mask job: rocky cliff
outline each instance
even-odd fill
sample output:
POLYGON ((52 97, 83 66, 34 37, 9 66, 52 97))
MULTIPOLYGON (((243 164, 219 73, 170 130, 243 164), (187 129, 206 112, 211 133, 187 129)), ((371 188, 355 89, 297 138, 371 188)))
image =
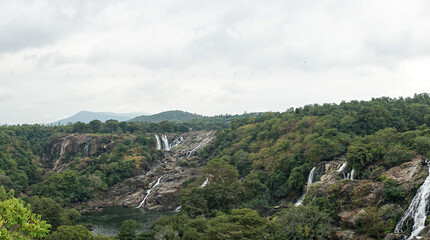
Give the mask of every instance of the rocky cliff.
MULTIPOLYGON (((115 206, 138 207, 147 194, 145 202, 141 207, 152 210, 168 210, 175 209, 178 205, 177 198, 179 190, 183 182, 199 174, 198 168, 194 167, 189 167, 183 163, 189 161, 194 158, 197 151, 210 143, 215 138, 215 131, 192 131, 181 135, 175 134, 169 134, 166 136, 170 143, 175 140, 178 145, 173 147, 170 151, 161 150, 160 158, 153 161, 149 167, 136 175, 120 182, 112 186, 106 191, 100 191, 94 194, 90 200, 72 205, 77 208, 82 212, 98 209, 108 206, 115 206), (157 181, 161 176, 162 178, 157 185, 157 181), (147 193, 150 188, 151 190, 150 194, 147 193)), ((46 167, 55 171, 61 171, 67 168, 68 164, 67 160, 69 155, 82 154, 82 159, 87 159, 90 163, 92 158, 103 153, 109 153, 118 141, 122 138, 131 138, 133 141, 133 136, 97 136, 85 134, 72 134, 60 138, 55 142, 51 144, 50 154, 44 158, 44 163, 46 167)), ((153 135, 147 137, 153 137, 153 135)))
MULTIPOLYGON (((307 193, 309 202, 313 199, 322 197, 334 201, 331 203, 336 204, 338 221, 348 228, 356 228, 359 218, 365 219, 373 214, 377 214, 385 220, 381 224, 391 225, 403 214, 404 210, 402 206, 407 205, 406 203, 398 204, 389 203, 386 200, 387 196, 384 192, 384 181, 369 178, 364 180, 360 179, 347 179, 345 172, 352 170, 347 168, 343 171, 339 171, 345 160, 341 158, 318 166, 320 174, 316 176, 316 180, 309 189, 307 193), (377 209, 373 206, 382 206, 377 209)), ((411 161, 389 169, 377 176, 386 180, 391 179, 395 181, 396 186, 405 190, 411 196, 415 193, 416 189, 422 184, 427 175, 427 167, 422 158, 416 158, 411 161)), ((340 239, 370 239, 368 238, 361 238, 360 234, 347 230, 343 230, 339 229, 339 234, 340 239)), ((386 239, 403 239, 403 236, 399 234, 389 234, 386 239)))
POLYGON ((126 136, 122 136, 109 134, 104 135, 84 134, 67 134, 56 139, 50 142, 47 147, 47 152, 42 157, 42 163, 46 169, 58 172, 66 169, 70 164, 72 159, 76 158, 87 159, 97 156, 103 153, 108 153, 112 151, 114 144, 126 136))

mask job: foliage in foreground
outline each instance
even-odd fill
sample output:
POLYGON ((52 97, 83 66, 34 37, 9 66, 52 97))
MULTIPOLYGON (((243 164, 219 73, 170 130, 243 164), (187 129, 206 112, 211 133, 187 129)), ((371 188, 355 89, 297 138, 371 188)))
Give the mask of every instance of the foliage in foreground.
POLYGON ((2 185, 0 188, 0 239, 15 239, 19 240, 36 239, 46 237, 49 232, 51 226, 44 221, 40 220, 40 215, 37 215, 31 212, 29 205, 25 206, 24 202, 21 200, 13 197, 13 191, 6 193, 2 185))

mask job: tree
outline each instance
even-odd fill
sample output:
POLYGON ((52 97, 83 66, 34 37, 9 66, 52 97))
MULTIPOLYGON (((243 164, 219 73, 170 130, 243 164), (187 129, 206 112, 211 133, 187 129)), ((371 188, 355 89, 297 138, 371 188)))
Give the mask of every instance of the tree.
POLYGON ((387 179, 384 183, 383 194, 387 201, 395 203, 402 203, 404 200, 405 202, 405 197, 407 196, 407 192, 403 186, 398 186, 395 180, 391 179, 387 179))
POLYGON ((107 133, 115 133, 117 131, 118 127, 118 121, 116 120, 107 120, 104 125, 104 132, 107 133))
POLYGON ((115 240, 115 238, 106 236, 101 234, 99 234, 95 236, 92 238, 95 240, 115 240))
POLYGON ((365 234, 372 237, 379 239, 382 237, 385 231, 384 225, 381 219, 381 217, 376 207, 370 207, 366 209, 365 208, 365 212, 359 215, 355 222, 356 228, 358 233, 365 234))
POLYGON ((134 219, 124 220, 121 226, 119 234, 117 236, 118 239, 123 240, 132 240, 136 239, 136 231, 140 229, 141 227, 141 225, 134 220, 132 220, 134 219))
POLYGON ((81 133, 85 132, 86 128, 86 124, 80 121, 79 121, 73 124, 73 132, 81 133))
POLYGON ((57 230, 47 237, 47 240, 92 240, 93 236, 89 230, 85 227, 81 225, 72 226, 68 225, 62 225, 64 226, 60 226, 57 230))
POLYGON ((34 213, 39 214, 41 215, 43 220, 44 220, 52 226, 52 230, 56 230, 59 226, 63 224, 61 218, 61 217, 63 210, 60 204, 54 201, 53 199, 49 198, 43 198, 33 197, 30 202, 31 204, 31 209, 32 209, 34 213))
POLYGON ((174 126, 171 122, 167 121, 161 121, 159 124, 159 130, 162 132, 173 132, 174 130, 174 126))
POLYGON ((195 217, 199 215, 213 215, 217 211, 227 211, 233 208, 239 204, 243 193, 243 188, 238 179, 239 174, 234 167, 222 159, 213 159, 207 164, 203 170, 203 177, 208 178, 208 183, 204 188, 192 187, 184 190, 180 196, 180 202, 184 210, 188 213, 190 217, 195 217))
POLYGON ((80 219, 81 215, 75 208, 70 208, 72 209, 63 209, 62 213, 61 214, 61 221, 62 225, 72 225, 76 224, 76 222, 80 219))
POLYGON ((340 154, 340 146, 338 142, 323 138, 318 138, 316 139, 315 139, 314 143, 310 148, 308 152, 308 156, 311 161, 313 162, 317 162, 330 160, 336 156, 340 154))
POLYGON ((69 200, 73 202, 81 200, 84 200, 89 197, 89 192, 85 183, 84 185, 83 182, 78 179, 78 174, 76 171, 68 169, 60 173, 61 177, 61 181, 59 187, 59 189, 63 191, 65 193, 65 197, 69 198, 69 200))
POLYGON ((207 234, 209 240, 234 239, 247 239, 251 240, 253 239, 257 240, 265 238, 267 225, 267 221, 265 218, 261 218, 256 211, 249 209, 243 208, 245 209, 236 209, 232 210, 231 215, 221 214, 215 218, 211 219, 208 224, 210 227, 207 234))
POLYGON ((299 206, 297 207, 291 207, 284 210, 274 217, 269 226, 269 235, 266 239, 321 239, 319 240, 328 239, 333 239, 335 233, 334 228, 331 224, 332 220, 328 214, 320 211, 316 206, 299 206))
POLYGON ((417 137, 415 140, 415 147, 418 153, 423 155, 427 154, 430 150, 430 138, 428 137, 417 137))
POLYGON ((101 131, 102 127, 102 122, 99 120, 93 120, 89 123, 89 127, 91 131, 91 132, 95 133, 99 133, 101 131))
POLYGON ((23 240, 41 238, 45 237, 49 233, 50 225, 40 219, 40 215, 36 215, 29 210, 30 206, 25 206, 22 200, 10 197, 14 195, 12 190, 8 194, 1 185, 0 190, 0 239, 18 239, 23 240))

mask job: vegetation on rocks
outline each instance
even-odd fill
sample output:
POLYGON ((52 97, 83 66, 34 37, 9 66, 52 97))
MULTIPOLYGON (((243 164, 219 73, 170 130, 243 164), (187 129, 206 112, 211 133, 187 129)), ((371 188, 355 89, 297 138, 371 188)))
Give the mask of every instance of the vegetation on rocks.
POLYGON ((98 193, 106 191, 116 184, 151 169, 153 163, 163 158, 163 152, 156 149, 156 142, 151 133, 182 133, 198 129, 219 129, 213 142, 200 150, 198 155, 182 160, 181 167, 200 169, 200 177, 184 182, 178 200, 182 208, 175 216, 158 218, 148 233, 137 233, 137 226, 130 221, 124 224, 118 239, 342 239, 345 232, 380 239, 393 230, 396 222, 426 175, 420 160, 430 157, 430 98, 428 94, 418 94, 411 98, 379 98, 368 101, 354 101, 337 104, 310 105, 280 113, 248 114, 241 116, 222 116, 211 118, 201 118, 179 123, 164 121, 158 123, 120 122, 109 120, 104 123, 94 120, 87 124, 80 122, 64 126, 25 125, 0 127, 0 184, 7 190, 15 190, 15 195, 1 199, 6 216, 16 207, 28 218, 13 227, 3 227, 1 234, 15 234, 23 238, 30 236, 45 237, 51 229, 48 239, 72 239, 77 236, 81 239, 108 239, 104 236, 93 237, 85 226, 76 225, 80 214, 65 207, 93 198, 98 193), (344 178, 336 169, 346 160, 347 164, 345 171, 355 170, 354 180, 344 178), (307 188, 308 172, 316 166, 315 184, 307 188), (295 207, 291 204, 307 191, 302 207, 295 207), (36 227, 29 231, 20 228, 26 221, 36 227), (26 205, 16 197, 21 197, 31 205, 26 205))

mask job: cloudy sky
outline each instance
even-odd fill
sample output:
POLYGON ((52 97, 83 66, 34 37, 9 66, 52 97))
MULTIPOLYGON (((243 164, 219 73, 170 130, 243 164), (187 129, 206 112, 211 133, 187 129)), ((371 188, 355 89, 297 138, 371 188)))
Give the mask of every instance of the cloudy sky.
POLYGON ((91 1, 83 0, 49 0, 43 1, 16 0, 0 1, 0 123, 47 123, 72 115, 81 110, 119 112, 142 112, 153 113, 176 109, 208 115, 262 111, 284 111, 288 108, 317 103, 338 103, 343 100, 368 100, 373 97, 388 96, 392 97, 411 96, 415 93, 430 92, 430 2, 425 0, 403 1, 390 0, 314 1, 192 0, 162 0, 158 1, 108 0, 91 1))

